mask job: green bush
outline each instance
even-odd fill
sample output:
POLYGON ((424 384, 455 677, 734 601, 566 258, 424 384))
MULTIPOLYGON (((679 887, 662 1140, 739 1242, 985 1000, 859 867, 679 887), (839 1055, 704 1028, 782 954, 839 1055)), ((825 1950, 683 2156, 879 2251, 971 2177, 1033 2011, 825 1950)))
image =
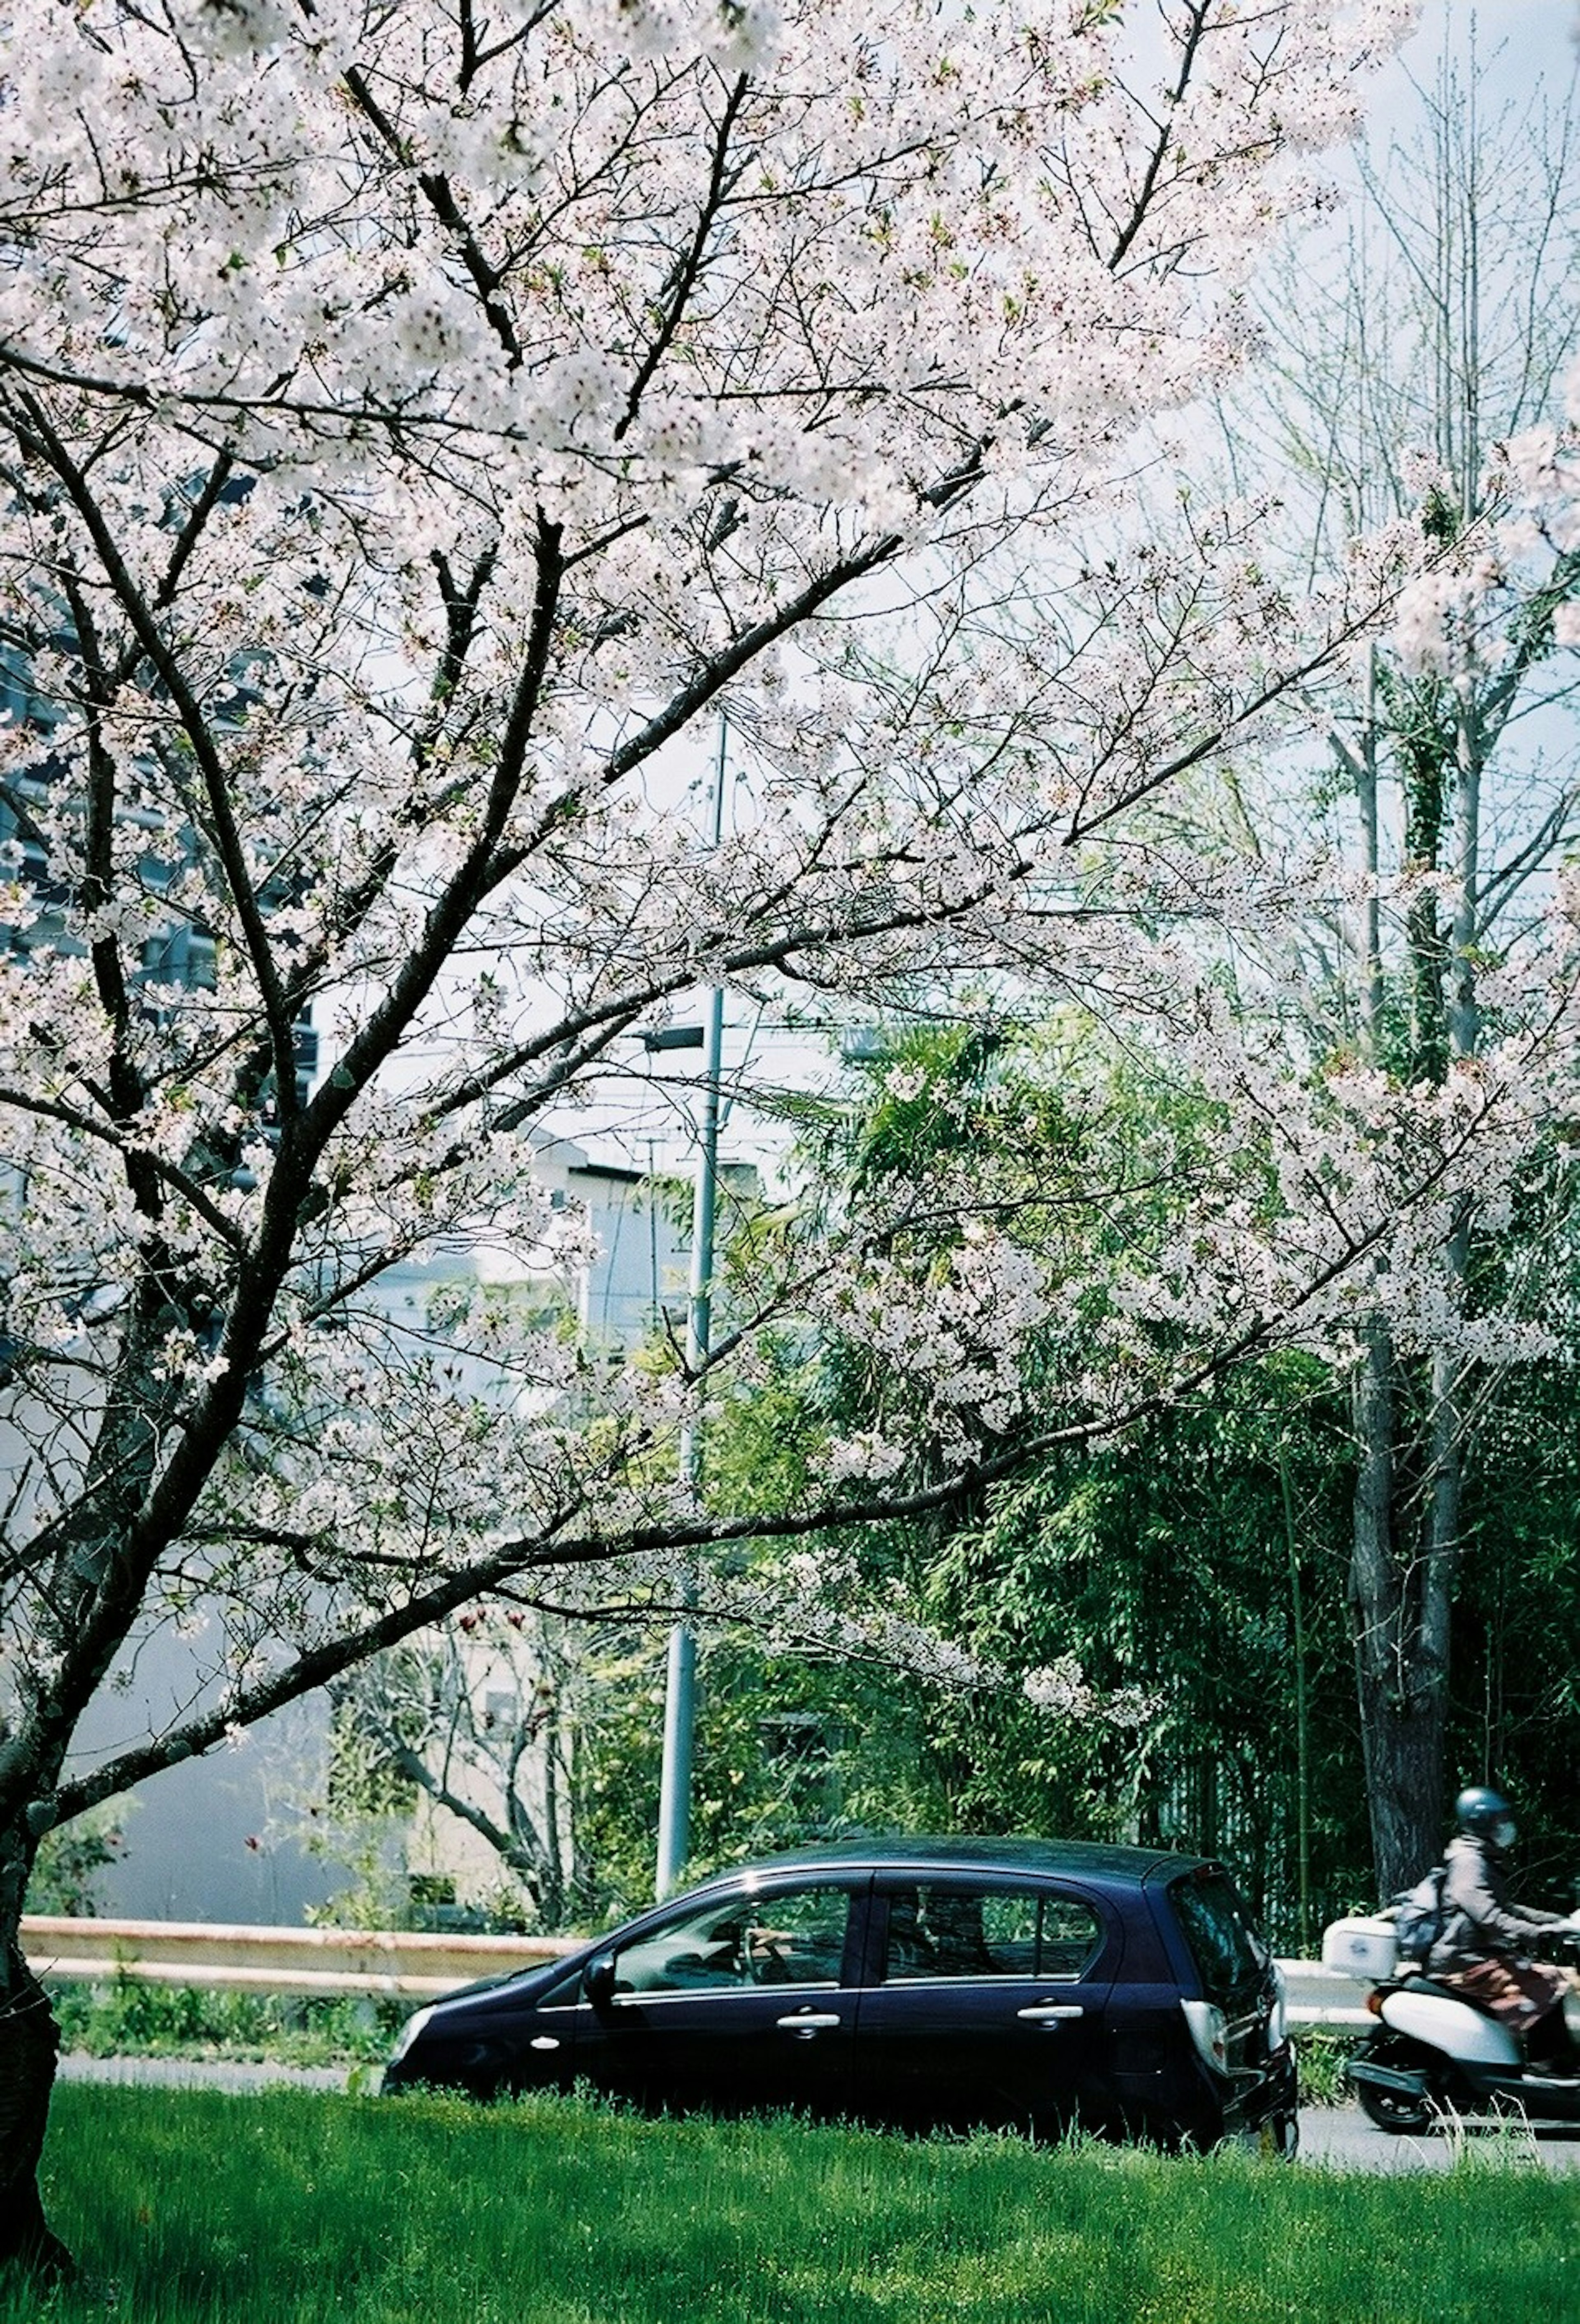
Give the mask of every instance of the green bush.
POLYGON ((102 1874, 124 1859, 126 1849, 125 1826, 139 1803, 134 1798, 119 1795, 43 1833, 28 1881, 25 1909, 31 1914, 94 1918, 101 1904, 99 1884, 102 1874))
POLYGON ((1353 2102, 1354 2093, 1344 2079, 1344 2067, 1351 2053, 1363 2035, 1357 2033, 1315 2028, 1297 2034, 1296 2043, 1299 2064, 1301 2102, 1326 2107, 1353 2102))
POLYGON ((415 2005, 388 1996, 285 1996, 164 1985, 122 1972, 103 1983, 60 1984, 51 1991, 64 2048, 96 2055, 218 2056, 307 2065, 378 2062, 387 2056, 396 2031, 415 2005))

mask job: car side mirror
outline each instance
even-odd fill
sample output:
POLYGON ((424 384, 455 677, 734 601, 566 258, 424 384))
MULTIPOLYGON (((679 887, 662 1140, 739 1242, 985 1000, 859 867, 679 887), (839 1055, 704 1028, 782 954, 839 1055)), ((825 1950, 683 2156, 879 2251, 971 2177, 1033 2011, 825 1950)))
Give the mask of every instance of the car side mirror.
POLYGON ((585 1995, 595 2006, 605 2007, 611 2004, 615 1991, 616 1978, 616 1959, 613 1951, 596 1955, 584 1969, 582 1982, 585 1995))

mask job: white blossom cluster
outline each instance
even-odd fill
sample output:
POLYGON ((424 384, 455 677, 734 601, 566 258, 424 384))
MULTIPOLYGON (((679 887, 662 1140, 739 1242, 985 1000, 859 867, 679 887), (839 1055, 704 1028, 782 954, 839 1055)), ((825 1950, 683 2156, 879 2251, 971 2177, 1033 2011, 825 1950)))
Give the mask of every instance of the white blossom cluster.
MULTIPOLYGON (((1409 674, 1436 673, 1462 687, 1506 669, 1517 649, 1510 616, 1522 597, 1551 577, 1554 563, 1580 549, 1580 369, 1571 370, 1564 420, 1528 428, 1495 445, 1477 495, 1485 517, 1467 528, 1449 558, 1427 554, 1418 534, 1418 571, 1400 593, 1393 633, 1402 666, 1409 674)), ((1562 650, 1580 641, 1573 599, 1565 596, 1550 611, 1554 642, 1562 650)), ((1412 472, 1426 507, 1432 495, 1445 496, 1448 482, 1418 455, 1412 472)))

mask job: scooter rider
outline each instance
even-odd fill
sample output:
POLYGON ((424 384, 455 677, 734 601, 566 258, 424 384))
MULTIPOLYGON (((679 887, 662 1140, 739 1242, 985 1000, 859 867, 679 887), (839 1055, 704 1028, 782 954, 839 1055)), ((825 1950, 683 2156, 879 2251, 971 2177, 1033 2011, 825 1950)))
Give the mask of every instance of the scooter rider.
POLYGON ((1527 2040, 1528 2052, 1563 2053, 1566 2046, 1561 2005, 1568 1984, 1563 1973, 1528 1958, 1529 1942, 1542 1931, 1575 1926, 1570 1916, 1511 1903, 1505 1861, 1517 1832, 1510 1803, 1497 1791, 1479 1784, 1462 1791, 1455 1803, 1456 1833, 1446 1849, 1444 1897, 1448 1917, 1428 1958, 1427 1973, 1436 1981, 1457 1989, 1527 2040))

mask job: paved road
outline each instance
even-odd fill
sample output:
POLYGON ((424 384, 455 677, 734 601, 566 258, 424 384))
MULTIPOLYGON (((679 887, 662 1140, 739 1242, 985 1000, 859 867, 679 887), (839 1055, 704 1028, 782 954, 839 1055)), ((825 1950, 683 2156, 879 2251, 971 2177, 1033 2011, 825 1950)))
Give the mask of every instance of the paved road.
POLYGON ((1435 2134, 1422 2137, 1395 2136, 1374 2128, 1357 2107, 1302 2109, 1300 2157, 1304 2163, 1379 2173, 1446 2169, 1464 2147, 1502 2147, 1520 2161, 1557 2176, 1580 2173, 1580 2131, 1571 2126, 1544 2132, 1538 2136, 1493 2126, 1471 2126, 1462 2133, 1435 2134))
MULTIPOLYGON (((72 2053, 61 2061, 61 2080, 172 2088, 209 2088, 244 2093, 283 2083, 325 2090, 345 2089, 348 2075, 344 2068, 295 2068, 268 2063, 148 2058, 97 2059, 72 2053)), ((1376 2130, 1357 2108, 1304 2108, 1301 2114, 1301 2163, 1376 2173, 1446 2169, 1460 2148, 1459 2136, 1397 2137, 1376 2130)), ((1495 2129, 1469 2129, 1464 2138, 1475 2144, 1504 2143, 1522 2161, 1557 2175, 1580 2174, 1580 2128, 1544 2132, 1539 2138, 1495 2129)))

